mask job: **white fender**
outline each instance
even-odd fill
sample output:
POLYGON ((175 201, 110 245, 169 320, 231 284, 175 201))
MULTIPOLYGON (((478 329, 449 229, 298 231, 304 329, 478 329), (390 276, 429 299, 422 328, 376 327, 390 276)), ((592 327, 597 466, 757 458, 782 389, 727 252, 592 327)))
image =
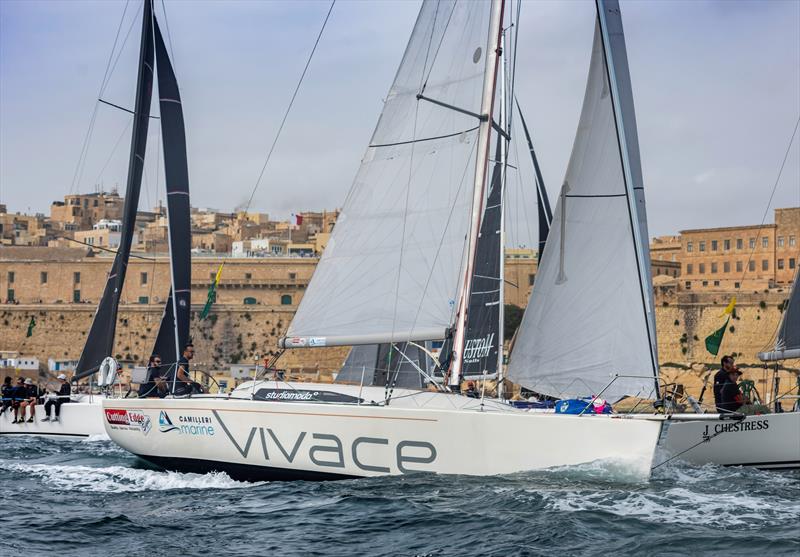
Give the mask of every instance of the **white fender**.
POLYGON ((116 380, 117 376, 117 369, 118 365, 116 361, 113 357, 106 357, 101 364, 98 373, 98 386, 103 387, 112 386, 116 380))

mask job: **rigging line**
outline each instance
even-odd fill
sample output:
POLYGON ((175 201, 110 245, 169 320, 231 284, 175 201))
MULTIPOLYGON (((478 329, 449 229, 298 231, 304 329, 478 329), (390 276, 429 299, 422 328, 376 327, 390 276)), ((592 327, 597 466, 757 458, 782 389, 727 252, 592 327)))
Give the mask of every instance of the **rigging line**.
MULTIPOLYGON (((67 236, 62 235, 60 236, 56 236, 56 238, 67 240, 79 244, 84 245, 93 249, 104 251, 115 254, 117 253, 117 250, 106 248, 99 246, 86 243, 67 236)), ((131 253, 129 257, 149 261, 155 261, 155 258, 140 256, 131 253)))
POLYGON ((332 0, 331 4, 313 46, 305 65, 280 124, 274 139, 268 152, 266 158, 247 203, 245 207, 245 212, 247 212, 253 200, 255 194, 260 184, 267 167, 281 134, 287 119, 298 93, 322 36, 336 2, 336 0, 332 0))
MULTIPOLYGON (((119 105, 112 103, 101 98, 97 98, 98 102, 99 102, 126 112, 132 115, 136 115, 134 111, 123 107, 119 105)), ((160 117, 151 115, 150 114, 149 118, 154 119, 160 119, 160 117)))
POLYGON ((741 290, 744 279, 748 272, 750 262, 757 247, 760 234, 765 222, 775 194, 793 143, 800 123, 800 115, 796 122, 780 167, 774 184, 766 207, 762 216, 762 220, 756 233, 755 243, 751 249, 740 281, 739 289, 735 290, 738 292, 741 290))
MULTIPOLYGON (((430 36, 427 47, 425 53, 425 59, 423 63, 422 71, 420 77, 420 83, 418 87, 418 93, 421 93, 423 91, 423 87, 425 83, 425 73, 431 49, 431 44, 433 40, 440 3, 441 2, 437 2, 431 26, 431 31, 430 36)), ((418 17, 422 17, 422 10, 421 10, 418 17)))
MULTIPOLYGON (((88 145, 98 108, 97 102, 95 102, 90 120, 80 153, 69 192, 72 193, 76 183, 79 169, 86 150, 88 145)), ((109 57, 99 91, 98 98, 103 90, 116 47, 127 10, 129 1, 127 0, 125 4, 124 8, 109 57)))
MULTIPOLYGON (((178 75, 175 62, 176 60, 174 53, 173 44, 171 38, 171 34, 164 0, 161 0, 162 8, 164 15, 164 19, 166 31, 170 52, 171 60, 173 68, 173 72, 178 75)), ((155 10, 153 10, 154 18, 155 16, 155 10)))
MULTIPOLYGON (((427 74, 424 78, 424 81, 420 89, 420 93, 426 89, 429 78, 436 61, 452 17, 456 7, 456 3, 454 2, 446 23, 440 37, 439 43, 436 48, 429 68, 427 68, 427 74)), ((428 54, 430 51, 430 45, 429 43, 428 53, 426 53, 426 59, 425 64, 423 67, 423 73, 427 65, 428 58, 428 54)), ((431 41, 435 27, 436 21, 436 16, 433 23, 431 41)), ((437 5, 437 14, 438 12, 438 4, 437 5)))
POLYGON ((382 144, 374 144, 367 146, 370 148, 377 148, 397 146, 436 140, 444 139, 472 132, 477 130, 480 126, 475 126, 465 130, 444 135, 425 138, 382 144))
POLYGON ((94 183, 99 183, 102 176, 108 165, 112 159, 121 141, 132 124, 132 120, 129 120, 116 141, 105 163, 102 167, 97 176, 94 183))
MULTIPOLYGON (((519 217, 520 205, 525 214, 524 217, 525 227, 528 235, 527 239, 531 241, 532 245, 538 245, 538 243, 534 243, 532 231, 530 227, 530 219, 527 218, 527 210, 528 206, 525 194, 525 189, 520 175, 517 183, 519 192, 522 199, 522 203, 516 203, 517 215, 517 221, 518 228, 520 221, 519 217)), ((519 147, 518 142, 513 142, 516 156, 519 161, 519 147)), ((519 231, 516 232, 519 236, 519 231)))

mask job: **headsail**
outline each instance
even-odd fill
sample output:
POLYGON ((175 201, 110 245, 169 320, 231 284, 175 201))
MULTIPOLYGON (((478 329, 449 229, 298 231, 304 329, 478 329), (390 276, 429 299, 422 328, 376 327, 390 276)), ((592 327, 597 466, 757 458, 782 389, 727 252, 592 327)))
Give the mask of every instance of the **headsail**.
POLYGON ((798 289, 798 279, 800 279, 800 273, 796 274, 788 304, 784 309, 781 323, 779 328, 774 351, 758 353, 759 359, 763 361, 777 361, 787 359, 800 358, 800 289, 798 289))
POLYGON ((420 369, 427 373, 429 368, 429 359, 423 350, 410 343, 399 343, 393 346, 388 344, 354 346, 351 350, 336 378, 336 383, 347 383, 362 384, 366 386, 389 386, 399 388, 423 388, 423 376, 419 373, 420 369))
POLYGON ((470 376, 495 375, 498 370, 498 352, 501 341, 499 327, 501 295, 501 238, 502 186, 502 166, 500 142, 505 140, 498 135, 496 153, 491 176, 490 189, 483 215, 477 246, 477 250, 467 321, 462 376, 470 376))
POLYGON ((649 268, 644 268, 647 246, 641 243, 641 233, 646 227, 641 176, 629 75, 624 60, 624 41, 617 2, 599 2, 593 49, 582 111, 575 142, 528 308, 523 319, 509 367, 509 378, 531 389, 552 396, 577 396, 597 394, 610 382, 614 374, 638 377, 619 378, 602 395, 611 399, 629 395, 652 395, 657 366, 649 268))
POLYGON ((169 244, 170 248, 171 287, 166 308, 163 315, 154 350, 166 364, 175 362, 189 339, 191 300, 191 255, 190 204, 185 129, 180 95, 176 79, 158 23, 155 19, 155 39, 162 136, 166 182, 169 244))
POLYGON ((132 244, 142 178, 150 113, 153 79, 153 34, 151 0, 145 0, 144 6, 133 126, 120 243, 88 335, 75 372, 74 381, 97 371, 103 359, 113 354, 114 343, 118 306, 123 288, 132 244))
POLYGON ((443 339, 454 320, 460 281, 464 272, 465 239, 469 226, 477 155, 476 150, 486 67, 487 48, 491 3, 450 1, 424 2, 371 141, 328 244, 282 344, 286 347, 349 345, 443 339))

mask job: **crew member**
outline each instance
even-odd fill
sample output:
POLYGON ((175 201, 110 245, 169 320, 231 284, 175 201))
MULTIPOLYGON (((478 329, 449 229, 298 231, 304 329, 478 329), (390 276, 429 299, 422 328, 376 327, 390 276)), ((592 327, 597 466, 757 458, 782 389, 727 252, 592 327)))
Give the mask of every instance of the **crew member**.
MULTIPOLYGON (((178 361, 175 374, 176 374, 177 380, 173 377, 168 378, 168 382, 175 383, 173 394, 177 396, 204 392, 202 386, 198 383, 192 381, 189 374, 190 370, 189 363, 194 355, 194 349, 193 345, 190 341, 185 347, 178 361)), ((172 384, 167 386, 171 389, 173 388, 172 384)))
POLYGON ((12 406, 14 413, 14 418, 12 423, 22 423, 24 420, 24 414, 23 412, 21 419, 19 413, 22 403, 26 400, 27 391, 24 378, 19 377, 15 386, 11 390, 12 406))
POLYGON ((146 381, 140 385, 138 395, 140 398, 151 397, 159 397, 161 392, 166 393, 166 385, 162 377, 161 366, 161 357, 157 354, 152 354, 148 363, 146 381))
POLYGON ((0 415, 2 415, 7 409, 12 407, 13 399, 13 393, 14 387, 12 383, 12 379, 10 376, 6 376, 3 384, 0 388, 0 393, 2 396, 2 402, 0 405, 0 415))
POLYGON ((31 378, 27 378, 24 385, 26 390, 25 398, 20 405, 20 411, 22 415, 22 419, 18 419, 18 423, 21 423, 25 421, 25 409, 30 407, 30 414, 27 422, 32 424, 35 420, 35 409, 37 401, 40 395, 40 392, 38 386, 34 384, 31 378))
POLYGON ((70 402, 71 390, 71 386, 67 379, 66 375, 62 373, 56 378, 61 382, 59 389, 55 397, 47 400, 44 405, 46 416, 42 421, 50 421, 51 419, 50 413, 51 408, 55 407, 55 415, 52 419, 53 422, 60 422, 60 409, 62 404, 70 402))
POLYGON ((721 393, 723 385, 730 381, 730 377, 729 379, 730 374, 735 368, 734 360, 732 356, 726 355, 721 358, 721 367, 714 376, 713 385, 713 390, 715 403, 718 408, 722 402, 722 398, 721 393))
POLYGON ((469 381, 465 392, 465 396, 473 398, 480 398, 480 394, 477 389, 474 381, 469 381))
POLYGON ((720 401, 717 405, 717 410, 722 413, 736 412, 745 404, 750 403, 742 394, 738 385, 738 380, 742 373, 734 366, 728 374, 728 381, 722 384, 720 391, 720 401))

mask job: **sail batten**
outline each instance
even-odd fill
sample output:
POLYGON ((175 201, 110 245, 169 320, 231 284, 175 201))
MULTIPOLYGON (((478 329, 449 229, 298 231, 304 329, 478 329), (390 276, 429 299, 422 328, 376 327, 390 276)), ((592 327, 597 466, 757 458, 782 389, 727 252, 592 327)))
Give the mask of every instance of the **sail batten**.
POLYGON ((598 12, 613 20, 614 45, 604 43, 603 21, 597 20, 589 72, 578 130, 531 297, 521 325, 509 366, 509 378, 532 390, 556 397, 584 396, 603 392, 603 396, 612 399, 628 395, 650 396, 653 392, 655 375, 654 330, 651 335, 652 296, 649 291, 649 276, 642 278, 642 267, 647 258, 640 236, 647 226, 643 194, 635 198, 634 187, 641 187, 641 170, 635 132, 621 130, 622 123, 636 130, 627 64, 617 66, 616 73, 608 71, 624 50, 621 22, 616 2, 599 1, 598 12), (628 100, 614 104, 614 97, 621 89, 628 100), (615 59, 608 63, 610 49, 615 59))
POLYGON ((119 246, 115 257, 74 375, 73 380, 88 376, 98 370, 103 359, 113 354, 118 307, 123 289, 132 244, 142 179, 152 96, 154 47, 153 42, 153 22, 151 0, 145 0, 144 5, 133 125, 126 187, 123 210, 123 218, 119 246))
POLYGON ((369 145, 326 248, 282 344, 293 347, 335 343, 370 344, 443 339, 454 321, 460 281, 464 271, 464 243, 468 232, 479 131, 475 115, 481 112, 490 12, 489 3, 445 1, 424 2, 369 145), (436 103, 419 98, 422 94, 436 103))

